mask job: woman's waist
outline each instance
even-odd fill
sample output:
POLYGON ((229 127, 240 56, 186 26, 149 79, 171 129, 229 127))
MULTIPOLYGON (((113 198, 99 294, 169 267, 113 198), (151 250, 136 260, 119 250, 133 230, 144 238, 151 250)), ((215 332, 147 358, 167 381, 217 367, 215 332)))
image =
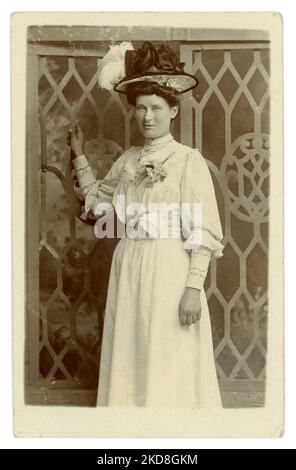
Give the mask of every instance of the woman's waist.
POLYGON ((131 216, 127 215, 125 222, 125 230, 128 238, 137 239, 152 239, 181 238, 181 222, 179 210, 170 211, 164 210, 155 210, 153 211, 148 211, 131 216))

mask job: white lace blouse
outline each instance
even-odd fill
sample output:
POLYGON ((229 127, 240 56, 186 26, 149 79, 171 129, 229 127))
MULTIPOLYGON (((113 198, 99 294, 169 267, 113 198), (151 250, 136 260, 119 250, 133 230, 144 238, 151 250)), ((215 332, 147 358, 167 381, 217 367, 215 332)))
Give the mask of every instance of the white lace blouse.
POLYGON ((102 180, 97 180, 84 154, 73 160, 82 195, 85 201, 85 218, 90 213, 97 217, 101 212, 100 203, 108 203, 114 207, 117 215, 127 226, 141 225, 142 229, 152 238, 163 237, 163 226, 155 216, 163 213, 160 208, 166 207, 169 221, 164 225, 167 236, 181 236, 184 241, 184 247, 191 255, 189 272, 187 278, 186 286, 195 288, 202 289, 207 272, 211 256, 221 257, 223 248, 222 241, 223 236, 212 179, 206 162, 198 150, 176 142, 170 135, 151 141, 147 141, 143 147, 134 146, 122 154, 112 166, 110 170, 102 180), (137 203, 140 208, 136 214, 128 209, 133 203, 137 203), (181 233, 174 223, 177 219, 180 223, 181 233), (195 217, 197 206, 199 211, 199 217, 195 217), (122 199, 126 205, 122 211, 122 199))

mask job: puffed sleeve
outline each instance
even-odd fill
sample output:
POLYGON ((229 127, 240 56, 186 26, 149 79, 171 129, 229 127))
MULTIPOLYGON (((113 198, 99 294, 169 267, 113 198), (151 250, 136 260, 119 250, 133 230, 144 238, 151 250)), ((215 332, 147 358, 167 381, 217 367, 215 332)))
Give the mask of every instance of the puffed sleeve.
POLYGON ((89 213, 95 216, 97 215, 95 209, 98 203, 112 203, 113 194, 118 183, 126 161, 128 152, 124 152, 113 164, 109 171, 101 181, 97 179, 85 155, 81 155, 73 160, 73 164, 79 184, 81 194, 85 202, 84 209, 85 207, 85 211, 80 218, 86 219, 89 213))
POLYGON ((210 260, 212 256, 219 258, 223 255, 223 246, 221 242, 223 238, 222 229, 212 179, 206 161, 197 149, 193 149, 186 154, 181 183, 181 210, 182 232, 185 239, 184 245, 185 249, 190 250, 191 261, 186 283, 187 287, 202 289, 207 273, 210 260))

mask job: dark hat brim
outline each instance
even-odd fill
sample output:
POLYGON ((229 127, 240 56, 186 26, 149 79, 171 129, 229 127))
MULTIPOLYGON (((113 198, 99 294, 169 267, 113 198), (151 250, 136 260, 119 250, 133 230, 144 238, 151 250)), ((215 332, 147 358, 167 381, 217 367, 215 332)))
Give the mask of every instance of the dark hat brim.
POLYGON ((196 77, 190 74, 183 72, 162 72, 150 72, 146 74, 137 75, 129 77, 124 77, 119 83, 114 86, 114 90, 120 93, 126 93, 128 85, 142 81, 147 81, 155 83, 159 85, 164 86, 175 89, 180 93, 184 93, 193 89, 198 85, 198 81, 196 77))

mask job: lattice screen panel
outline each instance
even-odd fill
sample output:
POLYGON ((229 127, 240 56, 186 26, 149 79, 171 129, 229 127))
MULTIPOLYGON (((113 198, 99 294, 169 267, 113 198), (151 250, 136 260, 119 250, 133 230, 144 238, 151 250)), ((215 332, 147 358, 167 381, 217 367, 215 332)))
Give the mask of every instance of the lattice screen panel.
POLYGON ((220 203, 220 212, 224 230, 224 257, 211 265, 211 274, 207 284, 207 296, 211 313, 217 371, 220 379, 244 379, 261 380, 265 378, 267 317, 268 214, 269 166, 269 52, 265 44, 210 44, 196 45, 181 45, 181 58, 186 64, 186 69, 197 77, 200 83, 198 87, 184 97, 181 124, 181 141, 200 148, 211 169, 220 203))
POLYGON ((67 130, 78 117, 86 135, 88 151, 98 177, 103 177, 113 162, 130 143, 130 133, 123 130, 130 127, 131 112, 123 104, 117 94, 111 95, 97 87, 97 60, 93 57, 74 58, 62 57, 40 57, 39 62, 39 106, 41 133, 41 147, 42 169, 41 193, 40 276, 40 304, 41 314, 39 370, 41 380, 48 381, 58 387, 71 387, 96 388, 97 382, 98 364, 108 273, 115 240, 105 240, 98 245, 91 227, 84 224, 76 218, 69 203, 67 183, 67 179, 70 175, 69 152, 66 141, 67 130))

